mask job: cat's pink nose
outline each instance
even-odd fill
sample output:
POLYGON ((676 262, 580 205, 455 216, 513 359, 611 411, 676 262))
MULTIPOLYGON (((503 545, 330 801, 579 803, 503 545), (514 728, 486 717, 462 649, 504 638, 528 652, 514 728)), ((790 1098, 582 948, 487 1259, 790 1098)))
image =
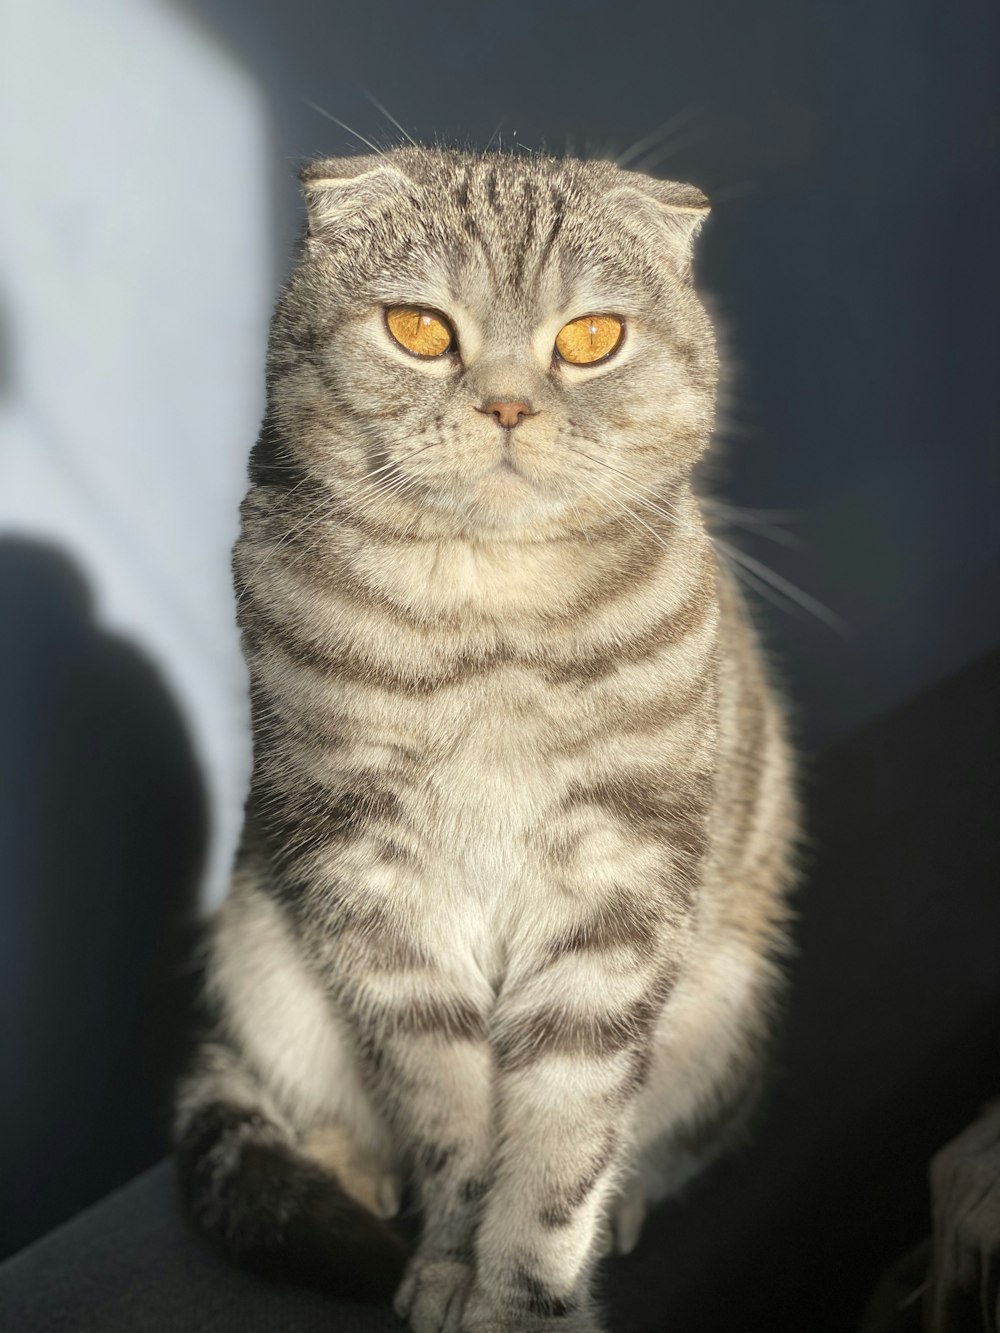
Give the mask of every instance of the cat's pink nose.
POLYGON ((477 410, 487 415, 492 415, 500 426, 509 430, 519 425, 525 416, 534 415, 529 404, 521 401, 505 400, 492 400, 477 410))

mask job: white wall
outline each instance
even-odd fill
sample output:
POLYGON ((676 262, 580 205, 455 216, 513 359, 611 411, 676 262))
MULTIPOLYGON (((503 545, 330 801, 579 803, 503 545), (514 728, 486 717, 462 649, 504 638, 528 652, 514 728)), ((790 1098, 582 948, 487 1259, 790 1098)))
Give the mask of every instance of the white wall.
POLYGON ((187 720, 211 801, 212 838, 205 880, 207 902, 221 895, 239 824, 249 759, 244 674, 233 617, 229 561, 248 455, 261 415, 266 322, 273 295, 267 113, 251 79, 183 12, 154 0, 4 0, 0 46, 0 180, 0 310, 12 359, 3 376, 10 390, 0 406, 0 529, 53 541, 76 559, 93 589, 101 623, 135 641, 156 662, 187 720))

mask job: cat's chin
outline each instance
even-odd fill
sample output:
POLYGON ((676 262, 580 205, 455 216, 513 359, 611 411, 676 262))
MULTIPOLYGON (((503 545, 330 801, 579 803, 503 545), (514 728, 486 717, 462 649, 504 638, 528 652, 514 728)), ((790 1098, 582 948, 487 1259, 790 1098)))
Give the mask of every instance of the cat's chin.
POLYGON ((495 514, 501 520, 508 515, 522 518, 539 509, 541 497, 537 487, 516 465, 504 458, 488 471, 477 488, 477 509, 495 514))
POLYGON ((507 541, 523 539, 533 541, 559 535, 568 512, 565 499, 557 496, 513 465, 502 461, 458 492, 435 493, 429 488, 420 499, 425 518, 434 528, 441 527, 440 536, 500 537, 507 541))
POLYGON ((481 490, 473 510, 464 514, 469 527, 485 535, 501 537, 507 540, 524 540, 537 541, 547 536, 557 537, 562 535, 568 515, 565 502, 541 491, 524 478, 513 476, 509 479, 502 478, 481 490))
POLYGON ((551 502, 539 502, 518 506, 493 506, 482 503, 476 505, 474 512, 454 513, 457 529, 448 535, 484 542, 500 541, 506 544, 521 542, 533 544, 563 538, 569 523, 568 516, 564 515, 563 507, 551 502))

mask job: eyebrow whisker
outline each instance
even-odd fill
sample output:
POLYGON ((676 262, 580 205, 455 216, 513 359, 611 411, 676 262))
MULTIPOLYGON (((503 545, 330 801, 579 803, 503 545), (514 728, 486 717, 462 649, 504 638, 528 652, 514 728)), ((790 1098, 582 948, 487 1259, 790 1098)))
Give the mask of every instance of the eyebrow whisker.
POLYGON ((384 151, 367 138, 314 102, 308 99, 303 99, 304 103, 313 110, 352 135, 378 155, 383 155, 384 151))
POLYGON ((415 147, 419 146, 416 141, 396 118, 369 90, 363 89, 364 95, 387 120, 402 134, 409 143, 415 147))

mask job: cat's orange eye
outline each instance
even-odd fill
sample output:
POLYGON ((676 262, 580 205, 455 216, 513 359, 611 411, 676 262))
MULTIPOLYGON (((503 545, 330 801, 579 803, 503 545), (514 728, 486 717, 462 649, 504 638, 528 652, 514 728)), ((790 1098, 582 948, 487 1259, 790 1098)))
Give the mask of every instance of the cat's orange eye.
POLYGON ((416 356, 427 358, 439 357, 452 350, 455 343, 454 331, 446 319, 437 312, 423 307, 405 306, 388 307, 385 316, 387 328, 395 341, 406 351, 416 356))
POLYGON ((574 319, 563 326, 556 338, 556 351, 563 360, 574 365, 592 365, 604 360, 617 350, 622 341, 624 333, 624 321, 618 317, 611 315, 587 315, 574 319))

